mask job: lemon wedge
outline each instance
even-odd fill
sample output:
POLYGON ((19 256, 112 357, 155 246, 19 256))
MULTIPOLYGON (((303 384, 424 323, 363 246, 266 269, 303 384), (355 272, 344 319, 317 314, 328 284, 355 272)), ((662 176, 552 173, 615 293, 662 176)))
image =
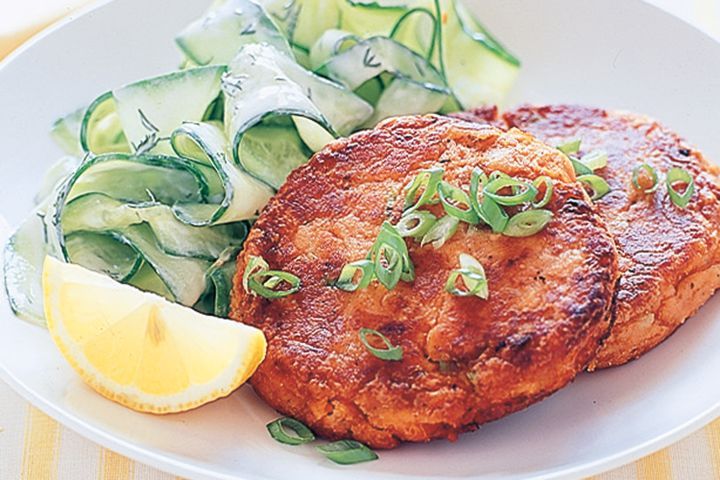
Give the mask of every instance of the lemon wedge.
POLYGON ((235 322, 204 315, 188 308, 169 302, 163 298, 117 282, 106 276, 75 265, 63 263, 51 257, 45 257, 43 274, 43 290, 48 328, 55 343, 70 364, 92 388, 104 396, 134 410, 155 413, 170 413, 188 410, 229 394, 245 382, 254 372, 265 356, 266 340, 261 330, 235 322))

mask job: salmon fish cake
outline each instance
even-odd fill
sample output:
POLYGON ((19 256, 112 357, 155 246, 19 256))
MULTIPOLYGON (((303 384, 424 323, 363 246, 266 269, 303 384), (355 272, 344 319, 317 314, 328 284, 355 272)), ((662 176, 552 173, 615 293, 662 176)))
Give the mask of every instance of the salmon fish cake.
MULTIPOLYGON (((255 391, 272 407, 303 422, 329 439, 352 438, 377 448, 392 448, 402 441, 421 442, 439 438, 455 439, 459 433, 524 408, 563 387, 588 365, 609 328, 608 313, 618 272, 613 241, 582 187, 575 182, 574 171, 566 156, 518 130, 506 131, 437 116, 420 116, 389 119, 375 128, 332 143, 291 174, 253 226, 238 260, 232 302, 232 317, 262 329, 269 340, 267 356, 251 380, 255 391), (554 215, 545 228, 535 235, 516 238, 493 233, 489 228, 462 223, 442 247, 405 240, 414 271, 414 281, 401 281, 390 291, 377 281, 351 293, 334 285, 346 264, 365 258, 384 222, 397 222, 403 213, 405 189, 422 170, 443 167, 443 179, 457 186, 467 186, 474 167, 531 180, 543 174, 555 180, 548 208, 554 215), (261 256, 271 269, 285 271, 300 278, 300 291, 282 298, 266 299, 243 287, 243 276, 249 262, 261 256), (489 297, 451 295, 444 287, 461 254, 470 254, 485 267, 489 297), (359 333, 364 327, 382 333, 393 346, 402 348, 402 357, 391 360, 376 357, 362 342, 359 333)), ((439 215, 442 207, 433 204, 433 211, 439 215)))
POLYGON ((615 239, 620 257, 620 275, 612 311, 614 326, 590 369, 621 365, 646 353, 667 338, 705 303, 720 285, 720 192, 718 180, 718 167, 708 162, 700 152, 690 146, 676 134, 648 117, 631 113, 569 105, 525 106, 506 113, 499 120, 493 109, 483 109, 461 115, 464 119, 501 124, 505 128, 519 128, 554 146, 575 139, 582 140, 580 155, 597 149, 608 152, 608 165, 596 172, 609 182, 612 191, 595 203, 615 239), (687 170, 694 179, 694 191, 686 208, 680 208, 670 200, 664 175, 675 166, 687 170), (655 169, 659 178, 657 191, 647 194, 638 191, 632 184, 633 171, 645 162, 655 169))

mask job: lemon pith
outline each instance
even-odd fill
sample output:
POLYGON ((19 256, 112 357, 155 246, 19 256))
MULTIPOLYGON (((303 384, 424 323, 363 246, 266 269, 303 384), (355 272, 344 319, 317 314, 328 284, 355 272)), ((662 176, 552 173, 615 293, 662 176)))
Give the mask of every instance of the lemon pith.
POLYGON ((185 307, 171 303, 161 297, 119 283, 101 274, 47 257, 44 264, 43 285, 46 318, 51 336, 65 358, 89 385, 104 396, 135 410, 156 413, 169 413, 188 410, 229 394, 245 382, 265 357, 266 341, 261 331, 253 327, 205 315, 185 307))

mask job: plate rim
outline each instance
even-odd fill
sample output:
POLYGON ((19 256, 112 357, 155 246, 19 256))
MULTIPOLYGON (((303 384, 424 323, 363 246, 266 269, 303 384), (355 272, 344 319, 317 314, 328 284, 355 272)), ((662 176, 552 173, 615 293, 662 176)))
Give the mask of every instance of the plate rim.
MULTIPOLYGON (((156 469, 175 475, 193 478, 205 478, 221 480, 242 480, 271 479, 266 476, 248 476, 242 473, 229 475, 176 459, 165 453, 151 450, 124 440, 64 410, 34 391, 9 371, 5 364, 0 363, 0 379, 26 401, 65 427, 98 445, 156 469)), ((715 404, 692 418, 659 436, 616 453, 579 465, 558 468, 551 472, 537 472, 527 479, 561 479, 594 476, 634 462, 671 445, 702 429, 714 420, 720 418, 720 398, 715 404)), ((119 0, 93 0, 33 35, 0 62, 0 75, 9 64, 49 36, 78 19, 119 0)), ((672 14, 647 0, 635 0, 691 28, 698 34, 720 44, 720 39, 712 35, 681 17, 672 14)), ((0 215, 0 227, 10 227, 10 232, 0 228, 0 244, 4 246, 14 228, 0 215)), ((1 296, 7 297, 3 287, 1 296)), ((33 328, 43 328, 32 324, 33 328)), ((8 306, 8 312, 2 314, 12 313, 8 306)))
MULTIPOLYGON (((27 387, 21 380, 7 370, 5 364, 0 364, 0 379, 8 385, 24 399, 62 425, 103 447, 111 450, 152 467, 175 475, 208 478, 220 480, 243 480, 268 479, 271 477, 261 476, 248 477, 242 474, 228 475, 175 459, 166 454, 149 450, 121 439, 65 411, 27 387)), ((585 464, 562 468, 549 473, 538 472, 527 479, 561 479, 593 476, 636 461, 641 458, 667 447, 699 430, 720 416, 720 399, 716 404, 684 423, 655 438, 622 451, 585 464)), ((32 325, 33 329, 43 327, 32 325)))

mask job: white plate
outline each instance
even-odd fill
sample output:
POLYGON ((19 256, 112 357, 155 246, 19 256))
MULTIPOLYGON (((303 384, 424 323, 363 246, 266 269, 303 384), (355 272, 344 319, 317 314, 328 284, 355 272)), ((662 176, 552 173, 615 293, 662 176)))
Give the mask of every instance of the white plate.
MULTIPOLYGON (((596 473, 636 459, 692 432, 720 414, 720 382, 714 381, 720 368, 720 298, 712 299, 699 314, 668 341, 638 361, 624 367, 580 377, 572 386, 527 410, 491 424, 453 444, 442 440, 428 445, 409 445, 381 454, 381 461, 345 468, 332 465, 313 452, 311 447, 282 447, 269 438, 263 425, 276 415, 245 387, 229 398, 186 414, 158 417, 134 413, 101 398, 82 384, 61 358, 44 330, 14 319, 0 297, 0 375, 22 395, 62 423, 97 442, 140 461, 183 476, 205 478, 356 478, 372 474, 372 478, 489 478, 574 477, 596 473)), ((481 18, 524 60, 524 70, 512 101, 575 102, 632 110, 653 115, 681 132, 713 158, 720 158, 720 144, 717 140, 717 113, 720 109, 720 45, 680 21, 638 0, 593 1, 589 0, 475 0, 475 8, 482 4, 481 18)), ((4 216, 7 224, 16 225, 28 211, 42 172, 59 154, 46 135, 52 120, 114 86, 173 68, 179 57, 172 44, 173 34, 205 8, 207 0, 178 0, 172 1, 120 0, 93 10, 43 36, 5 62, 0 69, 0 232, 4 216)))

